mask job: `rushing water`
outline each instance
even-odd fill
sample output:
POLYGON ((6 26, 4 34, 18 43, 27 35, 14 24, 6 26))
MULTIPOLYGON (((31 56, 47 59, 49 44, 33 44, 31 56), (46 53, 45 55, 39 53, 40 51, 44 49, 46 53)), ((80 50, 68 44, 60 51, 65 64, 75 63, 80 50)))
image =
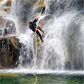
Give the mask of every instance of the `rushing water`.
POLYGON ((7 0, 4 0, 0 2, 0 7, 4 6, 5 4, 6 6, 7 0))
MULTIPOLYGON (((84 24, 84 18, 81 11, 83 10, 83 6, 79 12, 78 4, 80 4, 77 2, 82 0, 47 0, 45 4, 45 10, 43 15, 39 17, 40 21, 49 15, 54 18, 49 20, 45 22, 46 23, 43 28, 43 29, 45 33, 44 38, 43 36, 44 43, 41 44, 38 48, 38 53, 36 67, 35 67, 36 69, 45 70, 49 69, 52 70, 76 70, 83 70, 84 68, 84 55, 83 57, 84 51, 84 45, 83 47, 84 39, 83 40, 84 32, 84 28, 83 30, 84 24)), ((33 7, 32 3, 36 0, 27 3, 30 3, 25 6, 23 0, 14 0, 11 5, 10 15, 18 18, 18 20, 16 24, 18 25, 16 30, 21 44, 21 46, 19 60, 18 64, 19 63, 17 68, 22 69, 24 68, 28 69, 32 69, 33 63, 34 65, 35 49, 35 43, 34 34, 28 27, 29 20, 31 19, 32 15, 36 13, 35 11, 36 9, 31 7, 33 7), (23 28, 23 21, 25 22, 25 26, 23 28)))
MULTIPOLYGON (((34 73, 36 73, 38 78, 37 84, 84 84, 84 70, 83 72, 84 66, 84 23, 84 16, 82 15, 83 11, 83 6, 78 8, 79 4, 78 1, 84 2, 81 0, 47 0, 47 2, 45 4, 45 10, 43 15, 38 18, 46 23, 43 27, 45 34, 43 38, 44 42, 38 48, 38 53, 37 60, 35 68, 34 73), (48 17, 53 17, 49 20, 48 21, 44 18, 48 17), (81 9, 80 11, 78 10, 81 9)), ((35 14, 35 9, 32 8, 32 5, 33 1, 25 6, 24 7, 23 0, 14 0, 13 4, 12 2, 10 13, 11 17, 9 16, 5 17, 10 19, 15 23, 17 35, 18 35, 19 41, 21 43, 20 54, 18 63, 18 67, 16 69, 12 69, 0 70, 0 73, 7 73, 9 74, 0 74, 0 84, 33 84, 35 80, 35 76, 31 75, 34 62, 35 54, 35 43, 34 34, 28 27, 28 22, 31 18, 31 15, 35 14), (25 22, 25 26, 23 25, 23 21, 25 22), (10 73, 13 73, 12 76, 10 73), (17 19, 14 18, 17 17, 17 19)), ((7 0, 3 0, 5 1, 7 0)))
MULTIPOLYGON (((84 68, 84 64, 83 60, 84 58, 83 54, 84 50, 83 43, 83 26, 84 18, 81 19, 81 17, 83 17, 77 9, 77 0, 73 1, 74 0, 65 0, 65 2, 58 0, 47 0, 45 8, 45 12, 42 18, 46 17, 46 15, 51 14, 53 14, 54 18, 52 22, 52 20, 47 23, 46 24, 43 28, 44 32, 45 32, 44 43, 43 43, 38 47, 38 51, 39 51, 36 65, 36 69, 40 69, 47 70, 45 69, 58 70, 64 70, 71 69, 69 70, 79 69, 77 70, 82 69, 84 68), (63 3, 62 5, 64 5, 64 8, 61 8, 61 2, 62 3, 63 3), (54 4, 54 8, 52 8, 53 6, 54 4)), ((24 44, 21 49, 19 61, 19 68, 26 68, 31 69, 33 65, 34 61, 35 51, 34 43, 35 45, 33 38, 34 40, 34 37, 31 31, 27 29, 26 33, 21 35, 19 38, 21 43, 24 44)), ((17 14, 18 16, 18 13, 17 14)))
MULTIPOLYGON (((72 40, 70 36, 72 36, 73 40, 75 40, 76 37, 75 36, 74 30, 77 30, 79 34, 78 36, 77 37, 81 36, 80 33, 82 33, 81 29, 83 28, 83 20, 84 20, 83 18, 80 24, 79 24, 75 21, 80 20, 81 20, 79 16, 78 15, 79 19, 77 17, 77 15, 80 13, 77 11, 76 4, 77 1, 67 0, 64 9, 62 9, 57 7, 57 10, 55 10, 57 12, 53 12, 54 14, 54 18, 52 22, 51 21, 47 23, 46 24, 43 29, 45 32, 44 43, 40 45, 38 49, 40 49, 39 55, 37 59, 37 61, 36 68, 39 69, 50 69, 57 70, 74 69, 83 69, 83 55, 81 55, 81 59, 79 59, 80 55, 79 52, 80 54, 80 50, 78 53, 79 55, 75 54, 79 49, 79 47, 81 47, 79 40, 79 39, 75 41, 73 41, 72 40), (73 51, 73 47, 74 46, 70 47, 72 45, 76 46, 80 45, 79 46, 78 48, 75 48, 75 52, 71 52, 72 49, 73 51), (79 44, 75 44, 75 42, 78 42, 78 43, 79 44), (80 30, 79 32, 78 28, 79 26, 80 30), (80 64, 82 65, 80 68, 80 64), (73 11, 72 9, 73 7, 73 11), (77 20, 75 20, 76 18, 77 20), (73 60, 74 59, 76 60, 73 60)), ((59 5, 58 6, 60 7, 60 5, 61 1, 57 0, 59 1, 50 1, 52 0, 48 1, 47 0, 45 12, 44 16, 45 18, 45 14, 49 14, 52 10, 54 10, 54 7, 53 9, 49 9, 49 7, 46 7, 48 6, 54 2, 57 4, 59 3, 59 5)), ((24 53, 25 55, 26 51, 22 50, 23 54, 21 53, 20 61, 21 59, 26 61, 26 60, 30 60, 29 59, 30 58, 32 57, 30 56, 31 52, 34 52, 32 48, 31 47, 31 51, 29 52, 28 51, 30 50, 28 50, 30 47, 26 45, 29 48, 26 48, 28 53, 26 56, 28 57, 25 60, 24 56, 24 53)), ((31 58, 30 61, 28 61, 29 63, 24 65, 22 66, 30 67, 32 68, 31 64, 33 63, 32 59, 31 58), (29 64, 31 65, 29 66, 28 64, 29 64)), ((28 43, 26 44, 31 44, 30 42, 32 41, 28 40, 23 40, 23 43, 24 45, 26 41, 28 43)), ((25 37, 28 38, 26 37, 31 38, 29 35, 25 34, 25 36, 23 35, 24 37, 20 38, 21 39, 25 37)), ((33 56, 34 58, 35 54, 31 54, 33 55, 32 58, 33 56)), ((81 42, 84 40, 80 39, 81 42)), ((56 4, 55 8, 57 6, 57 5, 56 4)), ((27 31, 30 32, 30 30, 27 31)), ((83 51, 81 52, 82 54, 83 52, 83 51)), ((52 4, 51 7, 52 8, 52 4)), ((22 64, 21 62, 20 64, 22 64)), ((33 41, 32 42, 33 44, 33 41)))

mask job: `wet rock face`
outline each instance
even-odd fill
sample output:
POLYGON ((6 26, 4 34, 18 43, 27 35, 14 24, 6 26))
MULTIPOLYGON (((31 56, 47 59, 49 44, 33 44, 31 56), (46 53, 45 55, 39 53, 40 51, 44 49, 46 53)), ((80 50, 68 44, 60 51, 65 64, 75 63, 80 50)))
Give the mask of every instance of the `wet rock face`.
POLYGON ((17 13, 15 14, 21 22, 25 22, 26 23, 28 19, 30 19, 35 13, 33 8, 35 7, 33 7, 34 3, 38 0, 16 0, 15 9, 17 10, 15 12, 17 13))
MULTIPOLYGON (((78 9, 80 10, 84 8, 84 0, 78 0, 78 9)), ((84 11, 83 12, 84 14, 84 11)))
POLYGON ((56 11, 60 12, 61 13, 64 11, 71 10, 75 7, 80 10, 83 8, 84 8, 84 1, 82 0, 50 0, 47 2, 48 6, 48 10, 49 14, 52 14, 56 12, 56 11), (59 10, 60 11, 58 11, 58 10, 59 10))
POLYGON ((19 45, 20 45, 18 41, 18 39, 14 38, 13 37, 10 41, 10 39, 6 39, 0 40, 0 68, 12 68, 17 66, 19 57, 19 45), (11 40, 13 40, 14 39, 17 43, 16 44, 17 48, 14 48, 16 47, 12 44, 11 40))
POLYGON ((12 34, 16 34, 16 29, 15 24, 12 20, 8 19, 3 19, 5 18, 0 17, 0 36, 4 36, 12 34))
MULTIPOLYGON (((18 2, 14 5, 16 5, 16 16, 18 17, 21 22, 23 22, 27 23, 27 21, 31 19, 33 16, 34 18, 34 15, 41 12, 44 2, 44 0, 39 0, 41 1, 35 0, 23 0, 25 1, 21 0, 22 1, 17 0, 16 2, 18 2), (18 8, 18 6, 19 6, 19 7, 18 8)), ((45 9, 45 6, 42 12, 43 13, 45 9)))
POLYGON ((28 18, 29 18, 33 15, 32 14, 33 9, 32 4, 28 3, 24 5, 24 11, 23 9, 24 14, 23 19, 24 22, 27 22, 28 18))
POLYGON ((19 40, 15 38, 16 32, 16 28, 15 23, 11 20, 4 17, 0 17, 0 59, 1 57, 0 62, 0 68, 10 68, 16 66, 17 66, 17 62, 19 58, 19 40), (10 36, 13 34, 15 36, 10 36))
POLYGON ((83 70, 84 68, 83 60, 84 62, 83 58, 84 60, 84 50, 83 52, 84 48, 83 46, 84 44, 83 33, 82 29, 83 29, 81 26, 82 22, 83 24, 84 17, 81 13, 79 16, 78 14, 75 18, 71 23, 68 28, 67 33, 65 37, 66 37, 67 46, 68 48, 68 52, 70 57, 69 58, 69 64, 70 62, 69 67, 71 64, 71 68, 74 69, 79 70, 83 70))
POLYGON ((39 21, 38 25, 41 29, 42 28, 48 23, 53 23, 54 19, 54 16, 52 15, 48 15, 46 16, 42 19, 39 21))

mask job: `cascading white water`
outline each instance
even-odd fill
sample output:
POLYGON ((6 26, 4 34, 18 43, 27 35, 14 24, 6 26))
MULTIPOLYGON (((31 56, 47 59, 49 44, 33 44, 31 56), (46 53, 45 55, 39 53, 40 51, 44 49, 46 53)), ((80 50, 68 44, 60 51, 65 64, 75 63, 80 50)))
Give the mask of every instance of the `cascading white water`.
MULTIPOLYGON (((77 0, 73 1, 74 0, 47 0, 45 12, 44 17, 49 14, 52 14, 52 12, 54 17, 53 21, 47 22, 43 29, 45 33, 45 37, 42 39, 44 39, 44 43, 41 44, 38 49, 39 51, 39 52, 36 65, 36 69, 47 70, 45 69, 57 70, 74 69, 80 69, 80 65, 82 66, 82 70, 84 68, 84 64, 82 59, 84 59, 83 54, 83 42, 82 38, 84 34, 83 33, 83 28, 84 26, 83 21, 78 25, 75 19, 76 19, 79 13, 75 8, 77 7, 75 7, 77 0), (76 31, 75 33, 75 28, 79 34, 78 36, 80 36, 82 37, 78 39, 76 40, 77 36, 76 31), (82 48, 82 56, 80 53, 81 53, 80 48, 82 48), (80 54, 81 56, 81 58, 79 60, 80 54), (54 3, 54 8, 52 8, 53 6, 54 3), (51 10, 55 10, 54 12, 51 10), (77 63, 80 62, 80 64, 77 63), (77 67, 77 68, 75 67, 76 65, 77 67), (81 28, 79 29, 76 28, 81 28), (62 5, 62 9, 61 7, 62 5), (73 41, 74 39, 75 41, 73 41), (80 42, 79 40, 80 39, 80 42), (79 44, 76 44, 77 43, 79 44)), ((31 69, 33 65, 34 61, 35 52, 34 41, 35 43, 34 36, 34 35, 32 31, 27 29, 26 33, 19 36, 20 41, 22 44, 21 50, 20 53, 19 64, 18 68, 24 68, 31 69)), ((20 3, 20 2, 21 1, 17 2, 20 3)), ((28 26, 27 27, 28 29, 28 26)))
POLYGON ((38 59, 37 67, 40 67, 42 69, 52 69, 57 70, 61 69, 59 70, 64 70, 65 68, 66 63, 70 61, 68 60, 70 60, 68 56, 68 52, 66 42, 66 38, 65 38, 67 34, 64 33, 67 32, 68 29, 73 20, 74 17, 75 19, 76 13, 77 15, 76 11, 72 11, 74 12, 70 12, 66 13, 59 17, 54 17, 54 20, 51 22, 47 23, 47 24, 44 28, 44 30, 46 34, 44 38, 44 42, 41 47, 42 47, 42 50, 40 52, 41 55, 38 57, 42 59, 40 59, 36 58, 38 59))
MULTIPOLYGON (((35 55, 34 49, 35 51, 34 44, 34 34, 31 33, 33 33, 28 27, 28 25, 26 26, 25 27, 26 23, 23 27, 22 21, 24 21, 24 18, 25 16, 27 18, 29 15, 27 15, 27 17, 26 16, 25 14, 24 16, 25 9, 27 7, 24 7, 24 1, 22 0, 15 0, 14 3, 12 3, 10 15, 13 15, 17 17, 18 19, 18 23, 16 24, 19 24, 17 28, 17 32, 19 40, 20 40, 21 46, 19 60, 18 64, 18 68, 32 68, 34 61, 34 53, 35 55), (23 32, 26 31, 25 33, 23 32)), ((29 14, 32 13, 28 11, 31 11, 32 10, 31 6, 27 11, 26 9, 26 13, 29 12, 29 14)), ((25 20, 26 22, 26 18, 25 20)))
POLYGON ((20 38, 20 43, 22 43, 22 45, 20 51, 19 64, 18 68, 32 68, 34 60, 33 59, 34 57, 33 56, 35 55, 34 50, 34 41, 33 37, 34 37, 31 30, 27 30, 27 32, 23 35, 24 34, 20 35, 19 40, 20 38))
MULTIPOLYGON (((80 48, 78 47, 83 48, 83 46, 81 47, 80 42, 81 41, 82 41, 82 45, 83 45, 83 41, 84 40, 80 39, 75 40, 77 37, 78 36, 82 37, 82 35, 80 35, 82 32, 76 28, 79 27, 81 30, 81 25, 83 28, 82 22, 83 24, 83 21, 77 25, 76 22, 74 22, 77 17, 80 17, 76 15, 79 15, 79 13, 75 8, 77 7, 73 6, 76 4, 77 1, 67 0, 65 1, 69 3, 66 3, 65 8, 63 9, 64 10, 60 9, 59 10, 60 6, 59 7, 55 13, 54 11, 54 15, 56 16, 54 21, 50 23, 47 24, 44 28, 44 29, 46 33, 46 35, 44 39, 46 41, 41 45, 43 46, 41 54, 42 54, 40 58, 42 58, 42 60, 38 59, 40 60, 38 63, 40 67, 41 65, 41 69, 53 69, 57 70, 61 69, 59 70, 65 69, 63 70, 68 69, 66 68, 67 66, 69 70, 70 69, 83 69, 84 66, 83 61, 84 57, 83 54, 83 50, 79 50, 79 49, 80 48), (73 43, 69 36, 72 35, 73 35, 73 40, 74 40, 76 41, 74 42, 73 43), (78 35, 77 35, 75 30, 77 30, 77 34, 78 33, 80 34, 78 35), (71 49, 70 50, 71 44, 71 43, 73 44, 71 49), (61 15, 60 14, 60 10, 62 11, 61 15), (73 2, 74 4, 74 5, 70 4, 73 2), (67 53, 67 57, 65 53, 65 51, 67 53), (74 43, 76 42, 77 44, 74 43), (69 8, 70 6, 70 10, 69 8), (73 11, 72 9, 73 7, 73 11), (72 53, 71 51, 72 49, 72 53), (68 63, 70 64, 67 64, 68 63)), ((50 6, 49 4, 53 1, 49 0, 48 2, 48 6, 47 8, 48 12, 51 10, 49 9, 48 11, 49 6, 50 6)), ((61 3, 61 1, 57 0, 56 4, 57 3, 61 3)), ((81 20, 81 18, 78 19, 81 20)), ((82 20, 84 20, 83 18, 82 20)))
POLYGON ((18 27, 16 23, 17 23, 17 18, 15 17, 11 17, 7 16, 1 17, 0 15, 0 19, 2 24, 0 26, 0 38, 8 36, 12 36, 16 35, 16 27, 18 27))
POLYGON ((6 6, 7 0, 4 0, 0 2, 0 7, 4 6, 5 4, 6 6))

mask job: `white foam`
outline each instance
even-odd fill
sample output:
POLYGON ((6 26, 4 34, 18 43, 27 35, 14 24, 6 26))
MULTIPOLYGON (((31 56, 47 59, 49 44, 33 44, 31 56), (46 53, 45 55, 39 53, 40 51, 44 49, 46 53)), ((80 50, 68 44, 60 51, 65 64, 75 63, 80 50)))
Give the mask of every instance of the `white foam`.
MULTIPOLYGON (((33 72, 36 74, 50 74, 63 75, 84 75, 84 71, 80 70, 79 71, 75 71, 69 70, 71 71, 67 70, 63 71, 63 70, 58 71, 52 70, 34 70, 33 72)), ((32 74, 32 69, 2 69, 4 70, 0 70, 0 73, 9 73, 22 74, 32 74)))

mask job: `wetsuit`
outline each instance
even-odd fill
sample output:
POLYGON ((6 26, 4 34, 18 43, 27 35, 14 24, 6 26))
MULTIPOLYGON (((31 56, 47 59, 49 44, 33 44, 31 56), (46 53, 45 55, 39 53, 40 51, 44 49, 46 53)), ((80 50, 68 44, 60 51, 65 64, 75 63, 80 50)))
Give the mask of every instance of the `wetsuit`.
POLYGON ((41 27, 36 28, 36 22, 35 21, 31 21, 33 22, 29 23, 30 25, 31 23, 30 28, 33 32, 37 31, 36 32, 39 36, 42 42, 43 42, 43 40, 40 33, 39 33, 38 29, 42 31, 44 33, 40 28, 41 27))

